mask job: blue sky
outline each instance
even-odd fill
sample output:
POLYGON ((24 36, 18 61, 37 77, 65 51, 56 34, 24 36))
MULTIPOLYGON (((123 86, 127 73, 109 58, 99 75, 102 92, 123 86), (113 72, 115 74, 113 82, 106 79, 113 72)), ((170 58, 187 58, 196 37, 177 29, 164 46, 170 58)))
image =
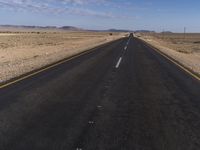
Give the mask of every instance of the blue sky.
POLYGON ((200 0, 194 0, 193 1, 187 0, 167 0, 169 1, 161 0, 94 0, 0 0, 0 24, 27 25, 54 26, 64 26, 66 25, 75 26, 88 29, 108 29, 112 28, 137 30, 142 29, 153 30, 157 31, 168 30, 175 32, 183 32, 183 28, 186 27, 188 32, 200 32, 200 0))

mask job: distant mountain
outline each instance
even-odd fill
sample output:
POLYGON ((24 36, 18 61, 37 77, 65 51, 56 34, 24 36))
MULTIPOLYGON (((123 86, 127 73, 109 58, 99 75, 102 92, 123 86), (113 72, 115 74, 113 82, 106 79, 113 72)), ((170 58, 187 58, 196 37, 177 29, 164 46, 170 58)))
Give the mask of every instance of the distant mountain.
POLYGON ((58 27, 54 26, 31 26, 17 25, 0 25, 1 28, 14 28, 27 29, 55 29, 58 27))
POLYGON ((168 31, 164 31, 160 33, 169 33, 169 34, 174 32, 168 31))
POLYGON ((133 31, 137 33, 138 32, 139 32, 142 33, 140 32, 145 33, 154 33, 156 31, 144 30, 135 30, 137 31, 133 31))
POLYGON ((106 31, 113 32, 134 32, 130 30, 118 29, 110 29, 106 31))
POLYGON ((64 27, 60 27, 59 29, 67 30, 76 31, 80 31, 85 29, 78 28, 73 26, 62 26, 64 27))
POLYGON ((108 29, 110 30, 106 30, 104 31, 111 32, 138 32, 149 33, 154 32, 156 31, 144 30, 134 30, 136 31, 131 30, 119 29, 108 29))
POLYGON ((72 26, 64 26, 60 27, 52 26, 33 26, 17 25, 0 25, 0 28, 11 29, 37 29, 58 30, 74 31, 84 31, 99 32, 140 32, 147 33, 154 32, 156 31, 144 30, 136 30, 136 31, 121 29, 116 29, 100 30, 88 30, 72 26))
POLYGON ((120 29, 109 29, 107 30, 88 30, 86 31, 97 32, 132 32, 134 31, 120 29))

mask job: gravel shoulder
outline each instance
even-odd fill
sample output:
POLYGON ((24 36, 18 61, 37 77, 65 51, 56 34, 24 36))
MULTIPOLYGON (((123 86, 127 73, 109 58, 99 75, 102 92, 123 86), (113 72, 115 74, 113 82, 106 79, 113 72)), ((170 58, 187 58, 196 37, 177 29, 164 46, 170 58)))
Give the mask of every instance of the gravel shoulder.
POLYGON ((26 32, 18 33, 0 33, 0 84, 11 79, 17 77, 33 70, 35 70, 63 59, 74 55, 99 45, 118 39, 126 35, 123 33, 115 33, 111 36, 109 33, 93 32, 26 32))
POLYGON ((193 51, 190 49, 197 49, 198 46, 200 49, 200 46, 193 44, 193 45, 187 41, 187 42, 177 44, 177 43, 175 44, 169 41, 169 39, 165 39, 155 38, 154 36, 148 35, 140 35, 139 38, 140 39, 148 43, 158 49, 162 52, 166 54, 177 61, 184 66, 188 68, 197 74, 199 74, 200 76, 200 51, 193 51))

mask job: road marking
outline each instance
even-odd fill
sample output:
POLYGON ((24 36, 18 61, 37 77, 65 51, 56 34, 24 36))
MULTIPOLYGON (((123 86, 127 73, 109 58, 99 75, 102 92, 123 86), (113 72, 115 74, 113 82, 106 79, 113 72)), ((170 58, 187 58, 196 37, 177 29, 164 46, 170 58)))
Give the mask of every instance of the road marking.
POLYGON ((126 44, 128 47, 130 40, 130 38, 129 38, 126 44))
POLYGON ((128 42, 126 44, 128 47, 129 43, 129 39, 128 42))
POLYGON ((98 105, 97 108, 102 108, 102 106, 98 105))
POLYGON ((119 66, 122 60, 122 57, 120 57, 115 67, 115 68, 119 68, 119 66))
POLYGON ((122 55, 119 59, 115 67, 115 68, 119 68, 120 65, 122 60, 122 56, 124 56, 126 50, 127 50, 130 39, 130 37, 127 42, 125 47, 124 48, 125 51, 124 51, 122 55))
POLYGON ((87 123, 91 124, 94 124, 94 121, 90 121, 87 123))
POLYGON ((32 73, 19 78, 9 82, 8 83, 0 84, 0 89, 2 89, 11 85, 19 82, 26 79, 34 76, 40 73, 48 70, 64 63, 70 61, 83 55, 88 54, 96 49, 100 48, 104 45, 108 44, 110 43, 106 43, 102 45, 100 45, 98 46, 89 50, 87 50, 81 53, 71 57, 72 58, 66 58, 66 59, 53 64, 48 66, 49 67, 42 68, 44 69, 39 69, 39 70, 32 73))
POLYGON ((146 46, 147 45, 154 50, 164 57, 168 60, 170 61, 179 67, 181 67, 179 68, 186 72, 190 75, 196 79, 200 81, 200 77, 191 72, 190 70, 183 66, 178 63, 171 58, 170 57, 159 50, 158 50, 149 44, 147 42, 146 46))
POLYGON ((127 46, 125 46, 124 49, 125 51, 127 48, 127 46))
POLYGON ((124 49, 125 50, 126 50, 129 44, 130 40, 130 38, 129 38, 124 49))
POLYGON ((73 56, 70 58, 59 62, 49 66, 43 69, 39 70, 35 72, 20 78, 5 84, 1 85, 0 84, 0 89, 4 88, 16 83, 28 78, 38 74, 45 71, 55 67, 59 65, 74 59, 79 57, 85 54, 89 53, 94 49, 87 51, 86 51, 82 53, 75 56, 73 56))

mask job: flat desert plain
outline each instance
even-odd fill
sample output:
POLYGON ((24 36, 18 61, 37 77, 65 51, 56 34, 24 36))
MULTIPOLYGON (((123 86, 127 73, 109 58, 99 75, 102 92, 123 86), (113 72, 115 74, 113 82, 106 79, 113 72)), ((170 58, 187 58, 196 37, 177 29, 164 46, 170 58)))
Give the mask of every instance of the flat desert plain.
POLYGON ((141 39, 152 45, 160 50, 169 56, 176 60, 180 63, 186 67, 190 69, 196 73, 200 75, 200 34, 196 33, 189 33, 185 34, 177 33, 140 33, 136 35, 141 39))
POLYGON ((17 32, 13 31, 11 32, 0 31, 0 83, 4 82, 8 80, 44 66, 79 53, 96 46, 125 36, 125 33, 114 33, 111 35, 107 32, 93 32, 79 31, 75 32, 65 31, 24 31, 17 32))

